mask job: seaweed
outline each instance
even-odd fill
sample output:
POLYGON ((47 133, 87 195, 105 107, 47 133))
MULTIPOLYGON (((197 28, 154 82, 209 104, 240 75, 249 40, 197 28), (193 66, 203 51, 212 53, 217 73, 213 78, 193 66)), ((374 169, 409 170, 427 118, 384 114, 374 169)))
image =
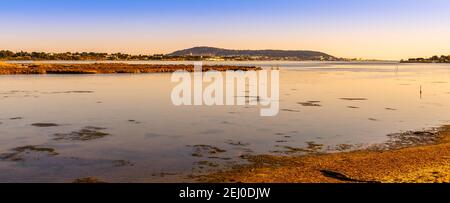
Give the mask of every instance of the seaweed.
POLYGON ((102 181, 99 179, 92 177, 88 177, 84 178, 80 178, 73 181, 72 183, 78 183, 89 184, 98 183, 96 184, 101 183, 107 183, 103 181, 102 181))
POLYGON ((251 145, 249 143, 245 143, 238 141, 234 141, 230 140, 226 142, 227 144, 235 146, 246 146, 251 145))
POLYGON ((203 166, 212 167, 218 167, 219 165, 219 164, 208 161, 198 161, 200 162, 196 162, 195 165, 203 166))
POLYGON ((297 110, 289 109, 281 109, 281 111, 289 112, 293 112, 297 113, 301 111, 297 110))
POLYGON ((108 133, 102 132, 99 130, 105 130, 105 128, 90 126, 88 126, 78 131, 74 131, 69 133, 58 133, 53 135, 55 136, 54 140, 63 140, 82 141, 88 141, 103 138, 111 135, 108 133))
MULTIPOLYGON (((191 155, 195 157, 202 157, 206 154, 210 154, 208 155, 214 154, 218 154, 226 152, 226 150, 220 149, 220 148, 208 145, 195 145, 191 147, 195 148, 194 149, 194 151, 191 155)), ((192 146, 187 146, 190 147, 192 146)))
POLYGON ((112 161, 115 167, 119 167, 130 166, 134 166, 134 164, 127 160, 116 160, 112 161))
POLYGON ((28 145, 26 146, 18 147, 11 150, 13 152, 0 154, 0 160, 17 162, 18 161, 22 161, 26 160, 24 155, 28 154, 31 152, 43 153, 48 155, 49 156, 54 156, 58 155, 58 154, 55 149, 52 148, 42 147, 32 145, 28 145))
POLYGON ((33 125, 31 126, 38 127, 56 127, 60 125, 53 123, 34 123, 30 125, 33 125))
POLYGON ((366 98, 340 98, 341 100, 352 101, 364 101, 369 99, 366 98))
POLYGON ((321 101, 309 101, 305 102, 298 102, 296 103, 306 107, 320 107, 323 105, 319 104, 321 101))

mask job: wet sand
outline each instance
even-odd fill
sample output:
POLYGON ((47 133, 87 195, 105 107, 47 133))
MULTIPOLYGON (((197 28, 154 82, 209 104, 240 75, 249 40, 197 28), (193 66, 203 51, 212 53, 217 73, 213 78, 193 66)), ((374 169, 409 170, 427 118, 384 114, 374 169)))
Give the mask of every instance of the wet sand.
POLYGON ((445 126, 435 131, 410 132, 397 135, 393 141, 379 146, 374 146, 364 150, 331 154, 317 154, 301 156, 280 156, 262 155, 245 157, 251 164, 232 167, 231 170, 198 177, 199 182, 221 182, 268 183, 450 183, 450 126, 445 126))
MULTIPOLYGON (((109 63, 79 64, 14 64, 0 63, 0 75, 30 74, 106 74, 129 73, 137 74, 138 73, 169 73, 181 70, 192 72, 194 71, 194 65, 161 65, 139 64, 109 63)), ((253 66, 241 66, 219 65, 209 66, 211 65, 203 65, 203 71, 207 71, 211 70, 222 71, 232 70, 235 71, 239 70, 243 71, 260 70, 261 68, 253 66)))

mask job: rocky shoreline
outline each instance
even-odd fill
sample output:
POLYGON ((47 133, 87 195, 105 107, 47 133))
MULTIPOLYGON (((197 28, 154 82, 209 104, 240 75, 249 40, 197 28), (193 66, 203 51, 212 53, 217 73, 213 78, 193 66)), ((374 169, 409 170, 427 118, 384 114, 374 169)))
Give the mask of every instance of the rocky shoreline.
POLYGON ((330 154, 315 154, 300 156, 284 156, 262 155, 250 156, 246 158, 251 164, 234 166, 232 169, 199 177, 197 177, 199 182, 230 183, 450 183, 450 126, 444 126, 438 129, 427 131, 408 132, 397 135, 392 141, 381 146, 376 146, 363 150, 330 154))
MULTIPOLYGON (((164 65, 142 64, 109 63, 79 64, 16 64, 0 63, 0 75, 34 74, 115 74, 126 73, 130 74, 149 73, 169 73, 182 70, 190 72, 194 71, 194 65, 164 65)), ((261 68, 253 66, 240 66, 218 65, 203 65, 203 71, 208 71, 212 70, 219 71, 246 71, 261 70, 261 68)))

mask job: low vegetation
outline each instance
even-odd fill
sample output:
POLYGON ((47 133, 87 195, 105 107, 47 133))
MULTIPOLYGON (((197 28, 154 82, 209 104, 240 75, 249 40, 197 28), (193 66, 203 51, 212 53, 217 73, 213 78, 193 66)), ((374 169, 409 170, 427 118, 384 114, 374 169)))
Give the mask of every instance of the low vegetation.
POLYGON ((14 64, 13 64, 0 61, 0 68, 13 68, 18 66, 14 64))
POLYGON ((435 56, 428 58, 411 58, 407 60, 403 60, 400 62, 405 63, 450 63, 450 55, 447 56, 443 55, 441 56, 435 56))
MULTIPOLYGON (((111 63, 78 64, 38 64, 34 63, 32 64, 6 65, 4 66, 0 65, 0 75, 27 74, 103 74, 126 73, 132 74, 141 73, 171 73, 180 70, 184 70, 190 72, 194 71, 194 65, 162 65, 140 64, 111 63)), ((226 65, 208 66, 203 66, 203 71, 215 70, 218 71, 226 71, 231 70, 235 71, 239 70, 243 71, 260 70, 260 68, 252 66, 230 66, 226 65)))

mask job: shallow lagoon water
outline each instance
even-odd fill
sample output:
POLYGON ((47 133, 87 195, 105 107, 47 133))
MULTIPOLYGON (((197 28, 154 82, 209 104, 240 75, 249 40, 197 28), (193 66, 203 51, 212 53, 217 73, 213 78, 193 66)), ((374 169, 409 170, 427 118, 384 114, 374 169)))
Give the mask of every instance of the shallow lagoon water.
POLYGON ((0 155, 0 182, 70 182, 75 179, 92 176, 108 182, 158 182, 191 181, 191 176, 245 162, 240 157, 246 154, 267 154, 292 155, 305 153, 291 149, 311 149, 323 152, 333 152, 347 145, 351 149, 362 148, 389 140, 387 134, 405 131, 431 128, 450 123, 450 65, 440 64, 355 63, 269 62, 226 62, 237 65, 256 65, 265 68, 280 68, 280 113, 275 117, 260 117, 260 106, 173 106, 170 97, 171 90, 176 84, 170 82, 170 74, 110 75, 30 75, 0 76, 0 155), (27 150, 19 152, 14 149, 25 146, 33 146, 54 149, 56 154, 43 150, 27 150), (82 132, 91 132, 92 139, 72 139, 82 132), (14 160, 7 154, 14 154, 23 160, 14 160), (46 123, 58 126, 35 125, 46 123))

